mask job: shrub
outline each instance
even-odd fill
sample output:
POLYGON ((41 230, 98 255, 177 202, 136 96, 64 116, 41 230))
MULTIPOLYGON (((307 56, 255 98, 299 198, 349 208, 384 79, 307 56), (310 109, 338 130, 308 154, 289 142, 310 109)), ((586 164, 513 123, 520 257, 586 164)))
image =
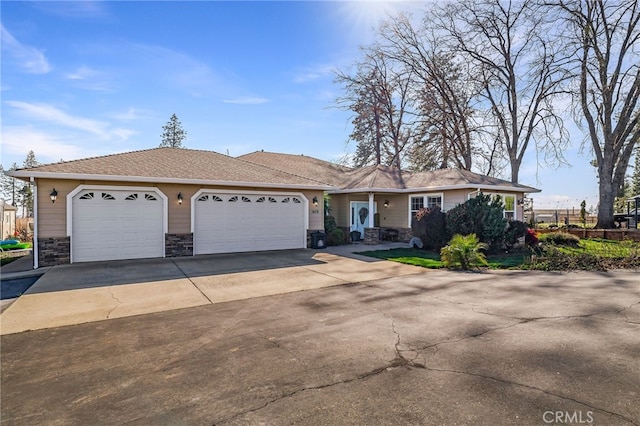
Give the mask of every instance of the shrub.
POLYGON ((463 236, 458 234, 453 236, 448 245, 442 248, 440 252, 442 261, 445 267, 452 267, 467 270, 473 267, 488 264, 485 255, 480 251, 488 246, 480 242, 475 234, 463 236))
POLYGON ((341 245, 345 244, 345 235, 343 230, 339 228, 336 228, 327 234, 327 245, 341 245))
POLYGON ((523 222, 515 220, 509 221, 509 223, 506 231, 504 237, 504 242, 506 247, 510 249, 517 244, 519 239, 526 236, 528 228, 527 224, 523 222))
POLYGON ((324 224, 326 234, 329 234, 336 229, 337 229, 337 226, 336 221, 334 217, 330 215, 325 216, 324 224))
POLYGON ((531 229, 527 229, 525 236, 525 244, 530 247, 534 247, 538 245, 539 244, 539 240, 538 235, 535 230, 531 229))
POLYGON ((434 208, 424 208, 420 209, 412 220, 411 227, 413 235, 421 240, 425 248, 438 250, 444 246, 448 240, 448 236, 446 230, 446 216, 438 206, 434 208))
POLYGON ((500 197, 493 198, 488 195, 481 194, 455 207, 447 212, 446 219, 446 228, 449 235, 453 235, 457 234, 464 235, 475 234, 479 240, 494 249, 499 247, 503 241, 506 228, 506 220, 503 216, 504 207, 500 197))
POLYGON ((551 244, 558 246, 579 246, 580 238, 572 234, 565 232, 552 232, 550 233, 544 234, 539 237, 540 241, 544 243, 551 244))

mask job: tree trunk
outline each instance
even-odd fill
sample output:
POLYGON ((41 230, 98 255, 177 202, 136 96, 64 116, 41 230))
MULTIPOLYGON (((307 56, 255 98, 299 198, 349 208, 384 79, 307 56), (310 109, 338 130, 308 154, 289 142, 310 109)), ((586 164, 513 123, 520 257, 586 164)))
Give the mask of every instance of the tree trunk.
POLYGON ((596 228, 601 229, 607 229, 614 228, 615 226, 613 218, 614 212, 614 201, 617 190, 615 183, 611 177, 611 173, 607 174, 600 174, 599 187, 599 203, 596 228))

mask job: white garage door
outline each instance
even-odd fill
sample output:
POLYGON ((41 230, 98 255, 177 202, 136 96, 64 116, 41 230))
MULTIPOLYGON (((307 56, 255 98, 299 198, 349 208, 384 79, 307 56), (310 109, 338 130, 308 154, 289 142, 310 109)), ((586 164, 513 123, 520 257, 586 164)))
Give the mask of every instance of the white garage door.
POLYGON ((302 195, 263 193, 233 193, 212 192, 199 194, 194 202, 194 254, 201 254, 287 249, 306 247, 306 203, 302 195))
POLYGON ((71 246, 73 262, 125 259, 160 257, 164 257, 164 200, 156 191, 92 189, 86 189, 76 193, 72 200, 72 229, 71 246))

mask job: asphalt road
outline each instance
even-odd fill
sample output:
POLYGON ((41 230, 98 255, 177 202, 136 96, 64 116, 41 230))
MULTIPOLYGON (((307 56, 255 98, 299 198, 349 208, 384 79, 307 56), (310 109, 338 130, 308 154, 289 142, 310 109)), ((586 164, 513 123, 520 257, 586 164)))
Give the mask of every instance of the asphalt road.
POLYGON ((470 273, 427 271, 420 274, 148 314, 1 336, 1 425, 345 425, 534 425, 559 424, 640 425, 640 281, 638 271, 559 273, 512 271, 470 273))

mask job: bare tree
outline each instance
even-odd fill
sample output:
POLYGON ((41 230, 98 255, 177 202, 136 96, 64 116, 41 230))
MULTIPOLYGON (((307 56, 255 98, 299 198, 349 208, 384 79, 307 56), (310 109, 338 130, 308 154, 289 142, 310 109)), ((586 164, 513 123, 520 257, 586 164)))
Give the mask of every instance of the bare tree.
POLYGON ((529 1, 521 2, 497 0, 480 0, 472 2, 459 0, 440 9, 438 29, 446 36, 441 40, 465 58, 472 67, 472 74, 481 86, 480 98, 490 112, 495 128, 494 133, 504 149, 510 165, 512 182, 518 182, 520 168, 526 152, 533 143, 548 163, 564 162, 562 152, 568 144, 568 137, 560 117, 553 107, 553 101, 560 92, 560 85, 564 77, 564 70, 558 44, 547 36, 546 13, 529 1))
POLYGON ((383 23, 379 32, 381 41, 377 48, 384 55, 401 64, 414 75, 412 92, 418 100, 417 112, 424 137, 418 140, 411 148, 410 161, 413 169, 422 170, 426 169, 454 167, 471 170, 473 157, 473 136, 475 129, 471 119, 474 111, 471 106, 471 100, 474 95, 473 83, 467 79, 466 72, 453 54, 442 50, 432 26, 426 25, 420 29, 414 28, 408 15, 401 14, 383 23))
POLYGON ((571 55, 571 59, 575 65, 573 93, 577 110, 586 123, 588 139, 594 154, 599 180, 599 206, 596 226, 602 228, 614 227, 613 214, 614 199, 624 182, 626 173, 634 148, 640 144, 640 20, 640 9, 637 0, 615 1, 593 0, 560 0, 550 2, 558 12, 558 18, 567 23, 567 31, 560 34, 571 55))
POLYGON ((364 58, 355 64, 354 73, 337 72, 336 81, 344 87, 345 95, 337 99, 337 103, 340 107, 351 110, 355 114, 352 123, 354 127, 350 137, 357 145, 353 161, 355 167, 371 164, 382 164, 401 168, 407 148, 417 136, 417 127, 411 116, 411 99, 410 95, 411 75, 394 67, 390 60, 374 48, 365 50, 364 58))

